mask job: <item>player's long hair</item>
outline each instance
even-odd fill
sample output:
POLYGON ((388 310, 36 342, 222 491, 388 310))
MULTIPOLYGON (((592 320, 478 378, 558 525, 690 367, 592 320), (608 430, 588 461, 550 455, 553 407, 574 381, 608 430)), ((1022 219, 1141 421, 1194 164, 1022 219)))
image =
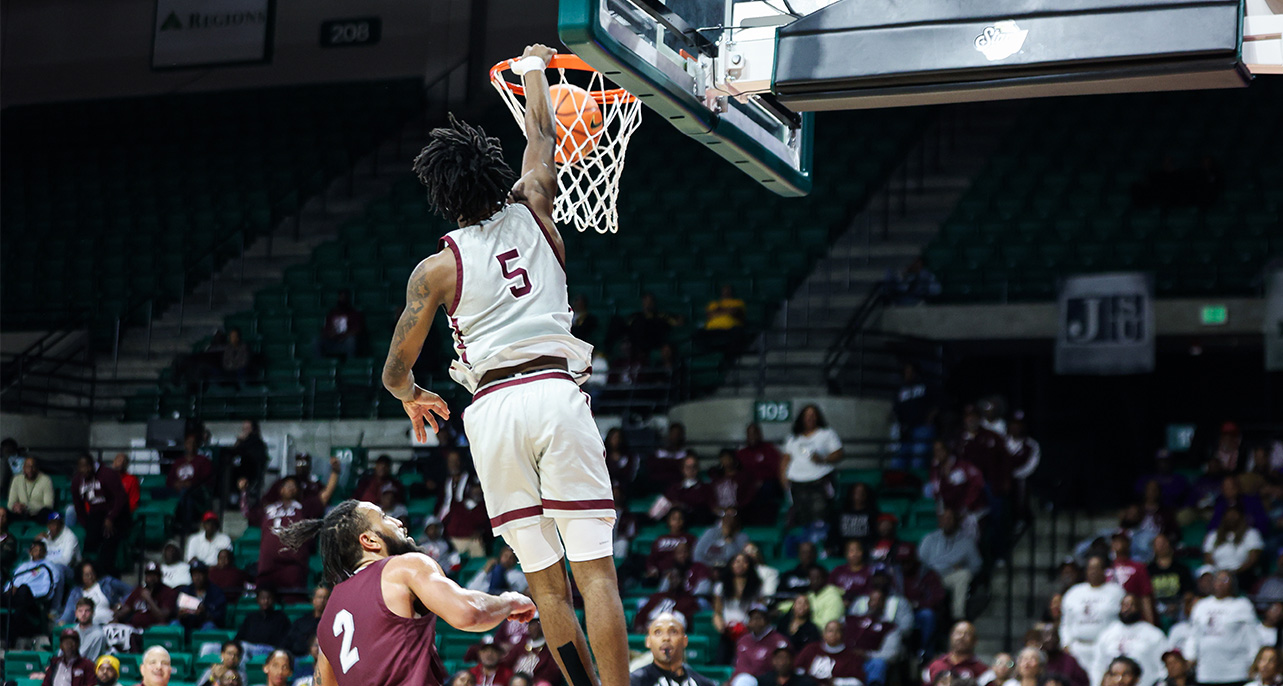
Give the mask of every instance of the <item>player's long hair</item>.
POLYGON ((483 129, 459 121, 450 113, 448 126, 432 129, 429 142, 414 160, 413 170, 428 191, 428 199, 433 211, 452 221, 462 220, 469 224, 479 222, 489 217, 501 207, 518 178, 504 159, 498 138, 487 137, 483 129))
POLYGON ((321 519, 302 520, 276 532, 282 543, 288 548, 296 550, 303 548, 314 536, 318 538, 323 566, 322 575, 325 582, 333 586, 350 577, 360 563, 363 554, 358 539, 360 535, 371 528, 369 521, 357 508, 360 501, 348 499, 339 504, 321 519))

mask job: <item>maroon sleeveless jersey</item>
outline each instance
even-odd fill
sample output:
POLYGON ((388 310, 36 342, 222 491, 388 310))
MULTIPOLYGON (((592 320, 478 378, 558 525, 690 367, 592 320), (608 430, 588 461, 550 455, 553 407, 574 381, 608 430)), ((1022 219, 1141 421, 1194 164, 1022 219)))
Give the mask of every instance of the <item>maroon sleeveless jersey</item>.
POLYGON ((317 628, 318 646, 327 659, 340 686, 440 686, 445 683, 446 674, 434 644, 436 616, 430 613, 414 619, 397 616, 386 606, 381 587, 381 575, 389 557, 367 566, 334 588, 317 628))

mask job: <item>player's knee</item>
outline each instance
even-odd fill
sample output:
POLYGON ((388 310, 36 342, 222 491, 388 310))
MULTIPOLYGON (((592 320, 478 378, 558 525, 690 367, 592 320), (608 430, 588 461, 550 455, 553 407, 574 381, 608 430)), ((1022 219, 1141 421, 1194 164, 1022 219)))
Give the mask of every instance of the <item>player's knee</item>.
POLYGON ((572 562, 583 562, 613 556, 614 549, 613 530, 615 518, 557 518, 557 526, 565 543, 566 557, 572 562))
POLYGON ((540 523, 511 528, 504 532, 503 537, 516 555, 524 573, 534 573, 550 567, 560 561, 565 553, 558 536, 554 523, 548 520, 541 520, 540 523))

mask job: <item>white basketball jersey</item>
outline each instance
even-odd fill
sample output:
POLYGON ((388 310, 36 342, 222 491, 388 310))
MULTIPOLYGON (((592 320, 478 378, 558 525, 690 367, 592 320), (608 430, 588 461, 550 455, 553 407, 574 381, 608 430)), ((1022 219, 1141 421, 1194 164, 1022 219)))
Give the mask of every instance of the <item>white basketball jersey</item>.
POLYGON ((447 310, 458 359, 451 364, 451 377, 474 394, 480 380, 489 370, 515 366, 542 356, 567 358, 569 370, 581 384, 589 374, 593 347, 571 335, 572 311, 568 303, 566 271, 549 237, 531 210, 523 204, 513 202, 484 222, 450 232, 441 238, 442 245, 453 253, 456 265, 455 297, 447 310))

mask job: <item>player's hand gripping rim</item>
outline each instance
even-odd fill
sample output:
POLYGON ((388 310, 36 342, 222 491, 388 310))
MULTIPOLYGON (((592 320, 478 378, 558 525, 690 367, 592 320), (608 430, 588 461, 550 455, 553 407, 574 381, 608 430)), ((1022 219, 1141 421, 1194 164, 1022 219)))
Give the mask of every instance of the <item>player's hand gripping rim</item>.
POLYGON ((443 420, 448 420, 450 415, 447 403, 438 395, 415 385, 413 399, 403 401, 403 407, 411 420, 416 440, 421 443, 427 441, 428 434, 424 423, 431 427, 433 434, 440 432, 437 417, 443 420))

